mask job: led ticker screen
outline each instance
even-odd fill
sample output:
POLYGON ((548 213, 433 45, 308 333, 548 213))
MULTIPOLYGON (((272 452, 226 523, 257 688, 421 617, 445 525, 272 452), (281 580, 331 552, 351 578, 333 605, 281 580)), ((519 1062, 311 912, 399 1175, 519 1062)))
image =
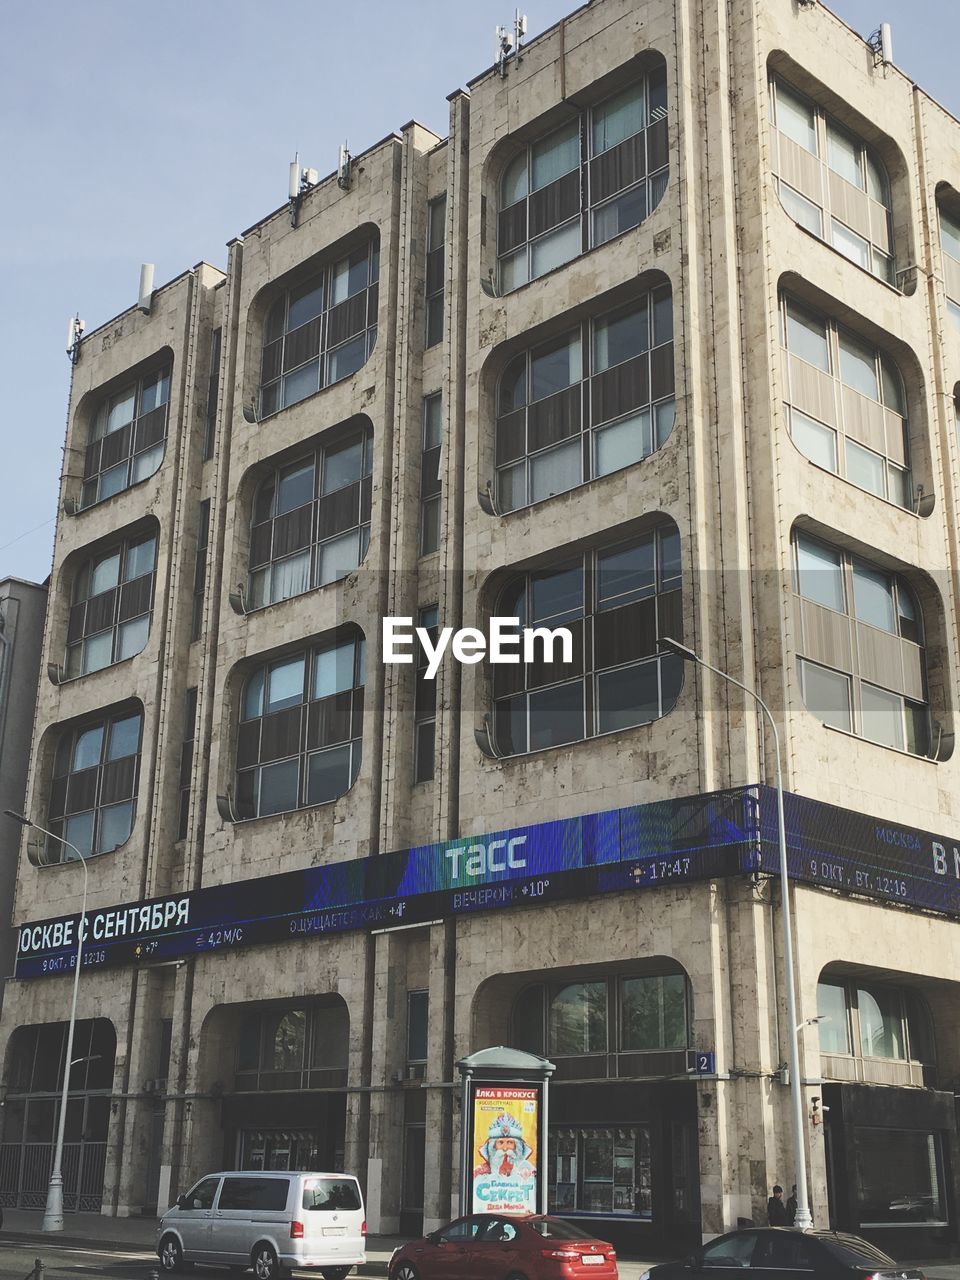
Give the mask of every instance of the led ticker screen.
MULTIPOLYGON (((742 789, 632 807, 444 842, 335 864, 206 888, 145 903, 138 902, 86 913, 83 965, 93 967, 140 963, 334 933, 385 928, 468 913, 573 899, 732 874, 757 863, 757 801, 754 789, 742 789)), ((79 919, 76 915, 22 925, 19 929, 16 977, 25 978, 70 971, 75 962, 79 919)))
MULTIPOLYGON (((888 902, 960 916, 960 841, 786 793, 784 807, 789 873, 792 878, 831 889, 864 895, 888 902)), ((763 786, 759 791, 761 835, 761 869, 775 874, 779 869, 779 852, 776 791, 763 786)))

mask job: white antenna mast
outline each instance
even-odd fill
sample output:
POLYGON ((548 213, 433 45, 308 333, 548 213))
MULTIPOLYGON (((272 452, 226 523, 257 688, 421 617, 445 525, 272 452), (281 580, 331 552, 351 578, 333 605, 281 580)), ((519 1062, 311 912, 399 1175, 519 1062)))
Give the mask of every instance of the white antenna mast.
POLYGON ((301 167, 299 160, 299 152, 296 152, 294 161, 289 165, 288 198, 290 205, 290 214, 291 226, 297 228, 300 209, 305 193, 319 182, 319 172, 314 168, 301 167))
POLYGON ((145 314, 150 314, 154 287, 154 275, 155 269, 154 264, 146 263, 141 265, 137 310, 145 314))
POLYGON ((338 152, 337 175, 337 183, 339 188, 345 191, 350 189, 351 181, 351 175, 352 157, 349 151, 347 140, 339 148, 338 152))
POLYGON ((85 328, 85 323, 78 314, 68 320, 66 351, 73 366, 78 363, 80 356, 80 348, 81 338, 85 328))
POLYGON ((867 44, 874 51, 874 66, 888 66, 893 64, 893 41, 891 24, 884 22, 877 30, 873 32, 867 40, 867 44))

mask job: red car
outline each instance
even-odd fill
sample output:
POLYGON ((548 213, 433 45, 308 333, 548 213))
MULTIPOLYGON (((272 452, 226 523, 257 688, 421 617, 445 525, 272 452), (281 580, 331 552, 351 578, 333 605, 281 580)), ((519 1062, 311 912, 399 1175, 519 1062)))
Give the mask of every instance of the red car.
POLYGON ((540 1215, 511 1216, 487 1214, 462 1217, 420 1240, 403 1245, 394 1252, 389 1265, 389 1280, 588 1280, 618 1280, 616 1253, 610 1244, 590 1236, 561 1219, 540 1215))

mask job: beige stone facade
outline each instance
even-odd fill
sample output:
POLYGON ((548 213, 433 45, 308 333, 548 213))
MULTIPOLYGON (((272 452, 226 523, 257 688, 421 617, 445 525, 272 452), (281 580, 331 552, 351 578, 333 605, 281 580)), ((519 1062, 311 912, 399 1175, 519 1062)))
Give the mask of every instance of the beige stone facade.
MULTIPOLYGON (((778 721, 787 790, 906 832, 960 833, 960 755, 952 751, 960 666, 957 411, 960 341, 949 289, 959 270, 939 227, 960 196, 960 125, 819 3, 594 0, 451 98, 447 140, 414 122, 353 159, 346 190, 331 176, 305 192, 294 223, 286 205, 230 242, 225 272, 203 263, 156 291, 148 315, 132 308, 83 338, 74 372, 43 663, 64 666, 62 682, 41 681, 27 809, 44 826, 71 813, 62 743, 104 724, 92 830, 133 812, 129 839, 90 861, 90 911, 493 832, 776 781, 773 744, 750 699, 708 672, 692 670, 651 720, 542 749, 503 751, 490 668, 445 661, 437 681, 432 777, 417 781, 415 671, 380 661, 380 620, 436 606, 442 626, 483 626, 510 577, 580 557, 588 585, 603 549, 679 530, 682 604, 657 606, 707 660, 763 694, 778 721), (650 373, 672 387, 676 419, 646 455, 603 474, 599 441, 600 365, 583 370, 581 463, 594 477, 506 512, 496 424, 508 365, 575 332, 597 362, 598 320, 669 285, 673 367, 650 373), (290 655, 317 652, 352 627, 365 636, 365 674, 353 676, 348 789, 331 801, 311 803, 314 774, 283 812, 251 817, 243 788, 282 752, 246 760, 250 679, 290 655), (359 568, 306 590, 264 607, 251 606, 258 504, 269 476, 358 434, 373 442, 357 491, 370 536, 359 568), (579 253, 516 289, 504 289, 504 171, 565 126, 580 152, 579 253), (642 178, 648 216, 599 245, 597 121, 605 103, 660 76, 666 79, 666 185, 642 178), (80 675, 64 655, 90 638, 77 610, 85 566, 156 539, 148 635, 141 652, 123 657, 126 597, 118 584, 113 661, 80 675), (439 550, 420 556, 424 397, 443 395, 439 550), (324 277, 315 325, 325 374, 315 395, 294 389, 294 309, 308 282, 324 277), (89 454, 107 413, 134 386, 127 480, 89 454), (108 746, 115 721, 142 716, 133 792, 124 792, 108 746), (162 461, 148 476, 146 407, 158 370, 170 375, 162 461), (830 606, 794 572, 797 539, 816 548, 845 595, 830 606), (366 321, 342 319, 339 269, 365 255, 366 321), (790 346, 788 306, 833 345, 828 368, 790 346), (806 106, 819 153, 798 146, 773 94, 806 106), (276 379, 290 406, 266 410, 267 354, 280 325, 285 348, 276 379), (425 347, 427 277, 443 294, 443 339, 425 347), (338 324, 367 343, 356 371, 339 377, 338 324), (886 627, 855 611, 870 589, 894 610, 886 627), (843 163, 885 170, 886 189, 860 189, 843 163), (428 210, 445 196, 443 251, 428 242, 428 210), (801 225, 777 188, 787 181, 820 232, 801 225), (877 379, 874 397, 852 384, 856 355, 877 379), (848 701, 821 705, 812 691, 822 677, 848 701)), ((543 1053, 563 1058, 550 1116, 574 1163, 547 1152, 561 1207, 599 1214, 603 1232, 630 1245, 676 1245, 763 1218, 771 1184, 793 1182, 779 893, 774 878, 738 873, 659 887, 284 941, 86 968, 80 984, 80 1018, 109 1020, 117 1042, 112 1078, 89 1091, 109 1099, 86 1197, 110 1215, 148 1211, 206 1171, 238 1161, 327 1160, 361 1175, 371 1232, 435 1226, 459 1210, 457 1060, 519 1036, 524 994, 543 988, 543 1053), (685 977, 683 1046, 669 1036, 642 1062, 623 1031, 632 979, 685 977), (604 1044, 557 1055, 560 1018, 546 1008, 576 986, 601 1001, 604 1044), (410 1050, 411 993, 428 993, 424 1055, 410 1050), (691 1078, 681 1047, 715 1053, 715 1075, 691 1078), (622 1181, 595 1171, 611 1161, 603 1142, 623 1144, 622 1181), (276 1066, 285 1051, 307 1053, 296 1071, 276 1066)), ((957 1091, 960 1078, 960 864, 945 840, 939 913, 870 881, 794 888, 807 1153, 814 1218, 944 1250, 957 1238, 957 1091), (924 1185, 862 1181, 876 1142, 904 1143, 895 1163, 924 1185), (850 1022, 806 1025, 833 992, 850 1022)), ((28 1203, 21 1107, 45 1091, 14 1074, 22 1029, 65 1020, 71 978, 65 973, 8 983, 0 1030, 7 1092, 0 1197, 28 1203)), ((78 913, 83 878, 76 861, 37 867, 21 857, 15 924, 78 913)), ((550 201, 530 195, 525 218, 550 220, 550 201)))

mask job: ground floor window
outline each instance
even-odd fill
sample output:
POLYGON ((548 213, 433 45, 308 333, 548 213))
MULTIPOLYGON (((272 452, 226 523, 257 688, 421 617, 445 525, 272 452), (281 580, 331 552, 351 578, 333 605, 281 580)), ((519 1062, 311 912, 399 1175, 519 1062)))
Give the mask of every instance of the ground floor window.
MULTIPOLYGON (((269 1130, 242 1130, 240 1136, 240 1168, 244 1170, 262 1171, 281 1170, 313 1170, 323 1167, 326 1146, 324 1134, 317 1130, 273 1129, 269 1130)), ((331 1171, 342 1172, 342 1163, 331 1171)))
POLYGON ((930 1132, 858 1127, 855 1131, 856 1184, 859 1201, 859 1218, 861 1227, 877 1227, 912 1224, 947 1226, 942 1157, 939 1134, 930 1132))
POLYGON ((569 1214, 576 1212, 592 1214, 626 1214, 648 1218, 652 1216, 650 1131, 648 1126, 558 1127, 551 1129, 549 1144, 549 1198, 550 1212, 569 1214))

